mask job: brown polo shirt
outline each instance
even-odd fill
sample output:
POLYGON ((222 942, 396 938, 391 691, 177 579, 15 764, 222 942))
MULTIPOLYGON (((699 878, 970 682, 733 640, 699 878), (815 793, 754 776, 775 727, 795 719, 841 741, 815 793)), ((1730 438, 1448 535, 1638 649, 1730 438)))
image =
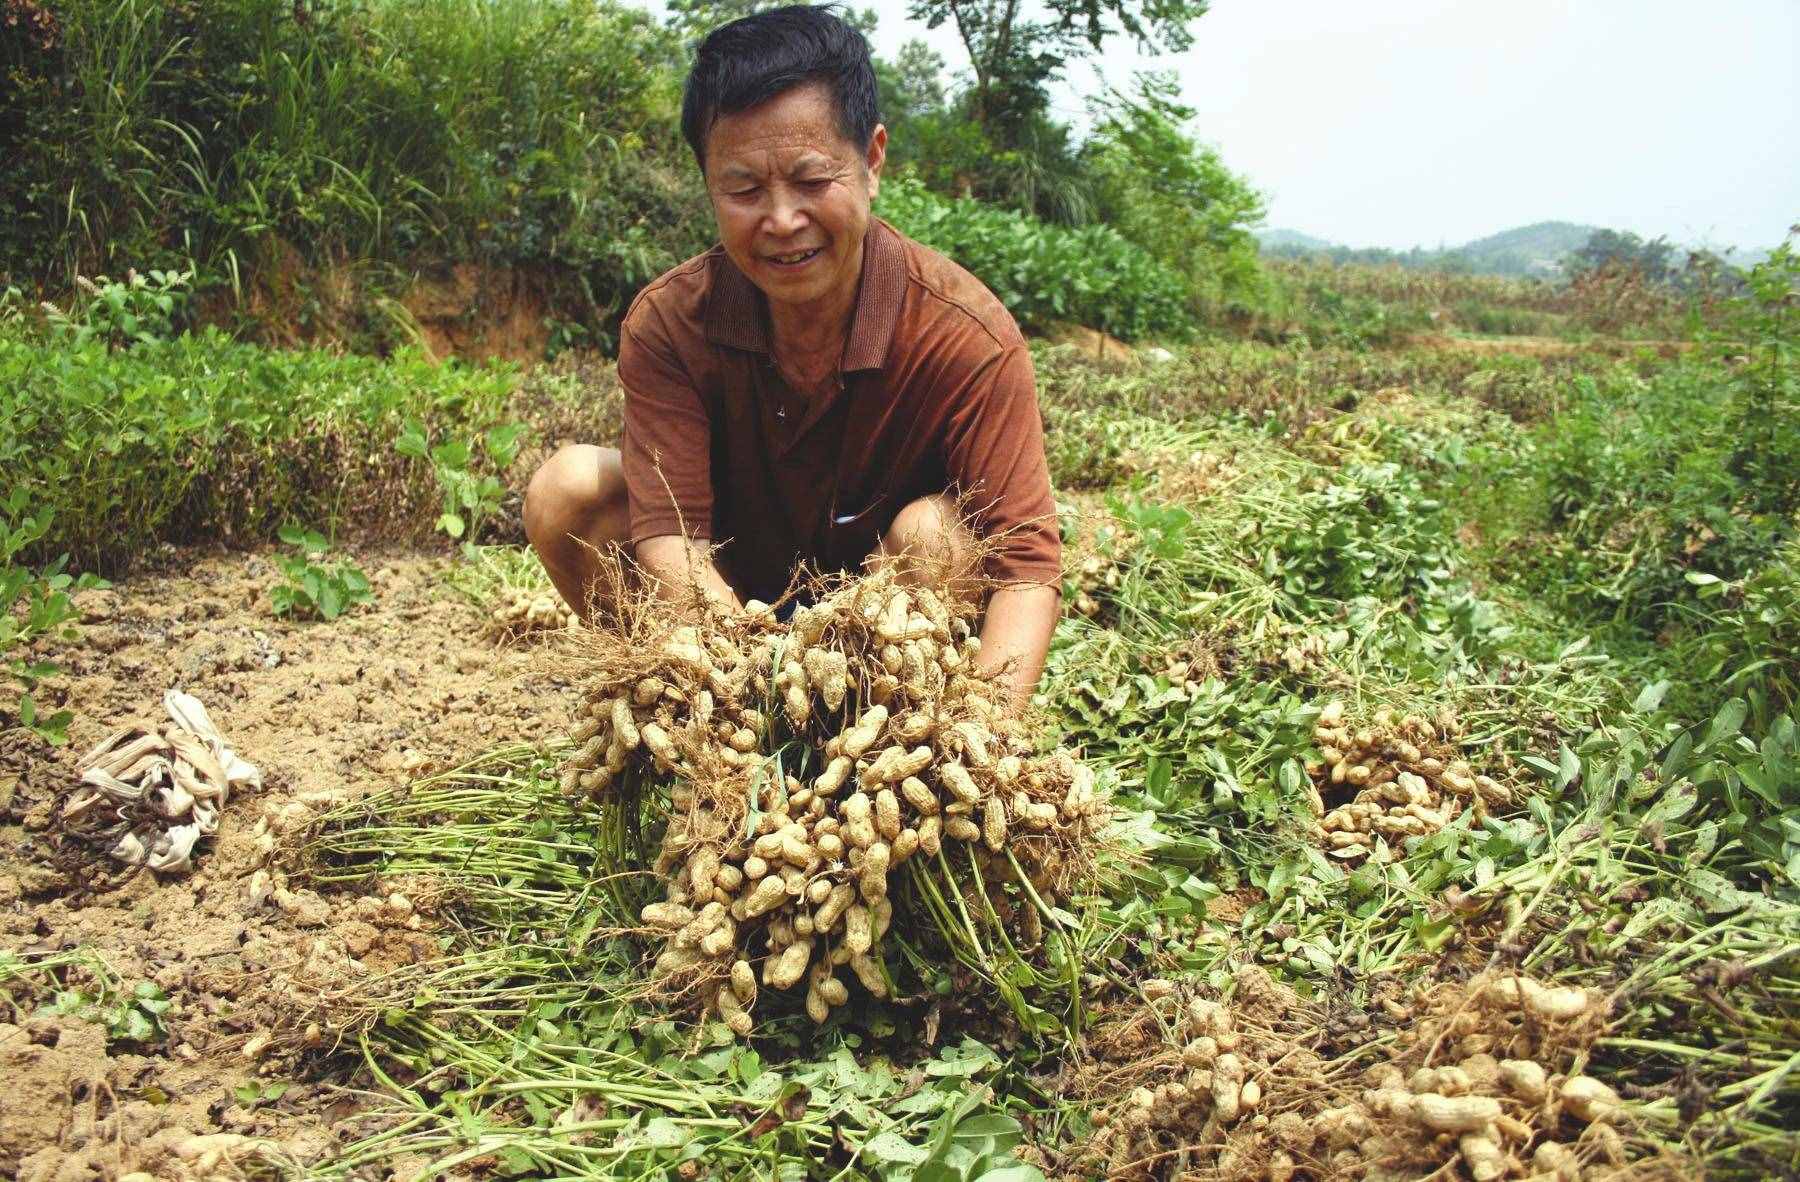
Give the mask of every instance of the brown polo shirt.
POLYGON ((629 493, 632 541, 678 534, 721 542, 733 577, 746 594, 769 601, 784 591, 797 560, 828 570, 851 569, 869 553, 903 506, 919 497, 946 492, 965 496, 978 532, 996 541, 986 574, 1002 583, 1060 583, 1060 548, 1030 354, 1013 318, 985 286, 950 260, 872 218, 865 240, 862 277, 839 379, 809 403, 788 389, 772 360, 765 299, 718 246, 673 269, 639 293, 622 325, 618 371, 625 391, 623 461, 629 493))

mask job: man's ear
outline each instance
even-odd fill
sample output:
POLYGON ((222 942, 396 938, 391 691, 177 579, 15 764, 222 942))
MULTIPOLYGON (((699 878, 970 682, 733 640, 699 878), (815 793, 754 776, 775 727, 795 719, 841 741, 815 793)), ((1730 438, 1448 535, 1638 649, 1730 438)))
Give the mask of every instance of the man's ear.
POLYGON ((887 133, 884 125, 878 124, 871 135, 865 159, 865 164, 869 179, 869 196, 872 201, 878 193, 880 175, 885 161, 885 150, 887 142, 887 133))

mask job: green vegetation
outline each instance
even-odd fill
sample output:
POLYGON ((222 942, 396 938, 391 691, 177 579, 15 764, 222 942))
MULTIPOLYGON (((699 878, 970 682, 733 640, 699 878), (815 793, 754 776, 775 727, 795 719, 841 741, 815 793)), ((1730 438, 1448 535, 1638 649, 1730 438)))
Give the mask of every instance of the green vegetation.
POLYGON ((66 311, 48 302, 43 306, 49 330, 78 347, 97 340, 113 348, 166 340, 177 334, 175 328, 187 299, 186 285, 192 277, 191 273, 153 270, 146 276, 128 270, 125 282, 114 282, 101 275, 94 282, 77 275, 76 285, 81 294, 66 311))
MULTIPOLYGON (((157 310, 138 278, 127 317, 160 317, 159 336, 197 319, 270 341, 321 340, 382 347, 407 338, 406 312, 395 302, 417 274, 447 260, 531 269, 549 296, 554 350, 582 341, 607 343, 632 294, 648 280, 712 242, 712 219, 675 121, 686 37, 759 4, 680 5, 660 29, 639 10, 605 0, 534 0, 497 6, 399 1, 311 4, 299 21, 285 0, 216 0, 192 12, 142 0, 78 0, 0 31, 0 69, 11 83, 0 101, 0 147, 15 164, 0 181, 0 282, 37 285, 56 297, 93 272, 184 275, 193 291, 157 310)), ((1183 130, 1188 113, 1161 99, 1137 108, 1120 104, 1086 144, 1035 113, 1028 137, 994 103, 1041 107, 1043 86, 1068 55, 1111 34, 1085 21, 1079 33, 1054 33, 1061 48, 1023 73, 1003 62, 965 95, 946 95, 942 62, 914 48, 878 66, 894 132, 893 166, 910 166, 939 196, 970 192, 1024 215, 999 224, 996 209, 959 213, 951 230, 922 195, 893 201, 895 221, 911 232, 903 208, 957 247, 998 236, 1019 239, 1018 249, 977 248, 961 261, 993 287, 1017 293, 1021 319, 1092 314, 1118 335, 1183 334, 1191 323, 1171 309, 1248 296, 1255 252, 1243 226, 1259 213, 1253 194, 1183 130), (1078 297, 1055 309, 1039 272, 1093 254, 1078 297), (1191 205, 1192 218, 1163 223, 1147 209, 1158 197, 1191 205)), ((1112 5, 1107 26, 1178 45, 1201 7, 1112 5)), ((994 51, 1011 62, 1022 44, 996 27, 994 51)))
POLYGON ((1185 131, 1195 112, 1178 102, 1178 83, 1172 75, 1142 75, 1136 95, 1112 94, 1093 105, 1097 128, 1082 150, 1083 171, 1093 183, 1095 218, 1176 271, 1187 285, 1191 313, 1201 324, 1218 318, 1219 313, 1257 302, 1262 290, 1254 240, 1246 227, 1261 220, 1264 204, 1257 193, 1227 169, 1217 152, 1197 142, 1185 131))
POLYGON ((420 1080, 385 1097, 403 1121, 348 1148, 307 1175, 339 1178, 356 1165, 420 1152, 446 1166, 478 1145, 519 1169, 560 1167, 580 1177, 627 1177, 701 1158, 730 1176, 807 1176, 835 1158, 850 1177, 1029 1178, 996 1170, 1023 1133, 990 1090, 1016 1070, 986 1045, 960 1038, 916 1062, 866 1050, 917 1024, 903 1012, 872 1015, 867 1037, 849 1031, 811 1054, 802 1014, 785 1017, 771 1040, 757 1049, 682 1029, 666 1019, 641 1022, 641 984, 630 943, 615 934, 636 921, 619 896, 630 883, 594 877, 592 860, 621 835, 595 832, 592 811, 575 808, 557 791, 555 765, 527 748, 497 749, 478 763, 327 815, 307 852, 317 883, 359 883, 375 872, 457 883, 474 903, 457 956, 425 966, 422 975, 379 982, 352 1003, 366 1006, 358 1041, 390 1077, 420 1080), (438 1095, 455 1096, 457 1123, 440 1123, 438 1095), (605 1133, 606 1153, 584 1153, 585 1134, 605 1133), (740 1113, 771 1113, 771 1120, 745 1122, 740 1113))
MULTIPOLYGON (((996 978, 998 958, 943 965, 912 1005, 856 999, 821 1029, 790 1008, 771 1007, 748 1045, 646 1011, 636 917, 641 839, 560 795, 555 752, 520 746, 323 814, 305 838, 296 875, 326 893, 423 886, 445 902, 440 958, 331 991, 329 1012, 371 1096, 369 1132, 302 1174, 324 1180, 419 1154, 444 1170, 486 1156, 513 1170, 614 1179, 703 1159, 723 1177, 1030 1179, 1076 1168, 1107 1090, 1080 1096, 1061 1073, 1093 1056, 1148 977, 1207 993, 1228 990, 1235 966, 1255 962, 1367 1035, 1339 1045, 1351 1065, 1402 1045, 1408 992, 1499 964, 1608 998, 1608 1021, 1579 1062, 1622 1093, 1624 1152, 1684 1154, 1721 1178, 1759 1178, 1795 1166, 1800 844, 1794 594, 1791 272, 1784 255, 1756 274, 1758 298, 1735 305, 1733 352, 1676 359, 1518 358, 1243 343, 1199 344, 1164 364, 1107 369, 1063 347, 1039 352, 1054 474, 1068 502, 1070 594, 1095 605, 1060 625, 1043 694, 1057 738, 1080 744, 1116 792, 1137 864, 1059 914, 1080 965, 1087 1026, 1020 1020, 1061 1004, 1046 977, 996 978), (1339 708, 1360 727, 1404 713, 1442 720, 1448 744, 1511 798, 1414 838, 1381 838, 1349 861, 1319 843, 1317 791, 1332 808, 1347 798, 1325 780, 1320 719, 1339 708), (1726 526, 1691 553, 1692 522, 1726 526)), ((488 547, 457 575, 470 595, 543 584, 528 555, 488 547)), ((439 437, 476 438, 474 427, 445 418, 439 437)))
POLYGON ((1690 337, 1698 326, 1719 327, 1727 300, 1746 293, 1746 273, 1710 250, 1693 250, 1677 265, 1676 248, 1665 239, 1643 240, 1636 235, 1563 223, 1543 223, 1501 233, 1458 248, 1435 251, 1352 250, 1281 230, 1263 235, 1263 251, 1273 261, 1274 297, 1254 309, 1267 323, 1310 319, 1363 326, 1345 338, 1380 344, 1384 328, 1458 330, 1479 334, 1581 337, 1589 335, 1666 339, 1690 337))
POLYGON ((1073 229, 1043 223, 969 199, 945 199, 911 179, 899 178, 884 187, 877 209, 906 234, 960 262, 984 281, 1026 327, 1045 327, 1057 321, 1072 320, 1126 338, 1185 335, 1191 322, 1182 279, 1107 225, 1091 225, 1073 229))
POLYGON ((167 1038, 165 1017, 172 1004, 164 989, 149 980, 127 985, 112 972, 103 959, 84 949, 74 949, 28 959, 7 950, 0 950, 0 991, 0 999, 8 1002, 9 1020, 18 1024, 31 1016, 12 1003, 10 990, 25 981, 50 985, 48 999, 33 1011, 37 1014, 68 1016, 103 1026, 111 1042, 144 1051, 167 1038))
POLYGON ((1487 458, 1485 479, 1493 482, 1483 528, 1507 554, 1508 567, 1539 595, 1598 628, 1610 624, 1635 637, 1694 646, 1712 672, 1759 704, 1759 715, 1794 705, 1793 662, 1779 647, 1795 628, 1795 612, 1782 593, 1792 580, 1791 554, 1800 532, 1800 435, 1791 349, 1800 332, 1791 296, 1800 266, 1786 245, 1751 272, 1752 295, 1732 304, 1726 330, 1732 338, 1715 357, 1691 355, 1640 380, 1576 380, 1556 417, 1487 458))
POLYGON ((1267 296, 1244 311, 1242 319, 1251 334, 1276 340, 1296 337, 1366 346, 1388 344, 1423 331, 1559 337, 1576 343, 1596 338, 1666 341, 1692 338, 1697 330, 1719 325, 1727 289, 1715 286, 1694 292, 1650 282, 1632 268, 1584 271, 1568 282, 1414 270, 1392 265, 1272 260, 1265 264, 1267 296))
POLYGON ((499 511, 504 488, 498 475, 511 467, 518 454, 525 423, 513 422, 489 428, 479 436, 479 451, 489 471, 474 467, 478 449, 461 438, 451 437, 433 446, 423 425, 410 421, 395 441, 395 450, 404 456, 429 463, 442 494, 442 508, 435 526, 455 540, 478 536, 482 526, 499 511))
POLYGON ((1039 12, 1022 11, 1019 4, 998 0, 957 3, 952 0, 913 0, 909 14, 934 29, 949 24, 964 45, 975 78, 964 108, 985 137, 998 148, 1017 148, 1031 133, 1042 130, 1048 83, 1060 77, 1069 62, 1101 53, 1107 42, 1129 37, 1142 51, 1179 52, 1192 44, 1191 24, 1208 10, 1205 0, 1047 0, 1039 12))
POLYGON ((438 366, 406 352, 387 360, 310 351, 271 351, 236 342, 210 329, 115 352, 96 338, 81 345, 0 332, 0 461, 25 500, 21 510, 45 525, 19 557, 38 564, 66 552, 73 568, 117 572, 154 541, 204 538, 253 541, 269 537, 286 521, 355 522, 360 530, 414 533, 438 496, 430 467, 398 455, 395 445, 411 420, 481 433, 503 424, 514 377, 506 367, 438 366))
MULTIPOLYGON (((1405 1046, 1431 995, 1494 969, 1584 988, 1605 1013, 1563 1063, 1618 1090, 1617 1152, 1724 1179, 1788 1176, 1800 1164, 1800 387, 1800 265, 1785 247, 1731 288, 1692 289, 1600 261, 1575 283, 1252 258, 1256 195, 1199 142, 1162 81, 1102 101, 1085 138, 1047 117, 1041 86, 1072 56, 1123 34, 1177 41, 1198 5, 1050 6, 1101 23, 1043 24, 1007 5, 973 5, 977 84, 956 94, 917 47, 880 67, 896 148, 878 212, 971 268, 1031 327, 1071 318, 1122 337, 1186 341, 1172 360, 1095 361, 1068 348, 1037 348, 1049 452, 1069 545, 1067 600, 1040 699, 1049 738, 1078 747, 1114 792, 1128 861, 1056 912, 1055 954, 981 943, 1001 928, 916 862, 896 892, 913 924, 956 940, 949 955, 897 924, 902 1000, 854 995, 821 1026, 775 999, 747 1044, 665 1014, 644 991, 642 814, 572 803, 557 788, 558 746, 502 745, 459 768, 334 806, 288 840, 277 867, 334 900, 403 889, 419 899, 424 961, 289 980, 259 1020, 298 1081, 346 1084, 360 1106, 345 1142, 292 1176, 351 1180, 422 1163, 446 1175, 1008 1182, 1097 1173, 1086 1153, 1175 1035, 1157 997, 1230 997, 1246 964, 1294 989, 1324 1084, 1286 1062, 1264 1075, 1266 1112, 1361 1095, 1361 1071, 1405 1046), (1417 826, 1354 832, 1323 824, 1360 795, 1331 718, 1353 737, 1411 716, 1444 756, 1485 779, 1483 801, 1417 826), (1530 358, 1444 347, 1456 332, 1561 337, 1530 358), (1619 342, 1696 336, 1664 357, 1619 342)), ((76 615, 69 595, 163 542, 281 543, 276 611, 331 620, 368 597, 368 581, 326 539, 462 542, 451 584, 477 603, 544 590, 535 558, 490 543, 539 445, 616 432, 620 393, 610 368, 570 346, 599 341, 636 287, 710 238, 710 222, 672 123, 682 33, 755 3, 676 3, 669 28, 607 3, 287 3, 4 0, 0 105, 0 269, 54 299, 40 318, 16 289, 0 305, 0 638, 7 740, 59 739, 70 719, 31 700, 76 615), (360 345, 413 269, 448 259, 544 268, 554 274, 560 365, 536 371, 251 345, 280 307, 330 337, 329 270, 351 272, 360 345)), ((0 957, 12 1020, 46 1012, 96 1022, 139 1052, 161 1043, 170 999, 78 949, 0 957)), ((1127 1174, 1157 1180, 1219 1168, 1218 1129, 1177 1129, 1127 1174)), ((245 1106, 304 1095, 264 1082, 239 1089, 245 1106)), ((1614 1148, 1598 1135, 1580 1144, 1590 1168, 1614 1148)))
POLYGON ((563 299, 601 320, 643 282, 705 245, 710 228, 672 127, 677 45, 639 10, 592 0, 525 0, 509 4, 323 3, 296 9, 284 0, 218 0, 186 9, 148 0, 80 0, 51 7, 48 28, 10 23, 0 38, 0 151, 10 163, 0 184, 0 274, 63 285, 98 270, 190 268, 216 314, 233 308, 252 317, 259 286, 272 299, 281 285, 317 286, 285 311, 327 316, 328 285, 292 271, 341 268, 359 275, 375 291, 399 289, 413 260, 446 258, 547 265, 560 277, 563 299))
POLYGON ((1351 248, 1293 231, 1270 231, 1261 236, 1265 251, 1279 257, 1330 261, 1336 265, 1355 264, 1375 266, 1394 265, 1408 270, 1521 278, 1542 278, 1552 275, 1566 257, 1588 243, 1596 233, 1607 233, 1598 227, 1551 220, 1510 229, 1458 246, 1433 249, 1419 248, 1403 251, 1374 248, 1351 248))
POLYGON ((1417 247, 1404 251, 1379 248, 1351 248, 1291 230, 1269 230, 1258 234, 1264 251, 1273 257, 1346 265, 1393 267, 1413 271, 1537 280, 1604 269, 1631 272, 1649 284, 1695 291, 1715 287, 1738 288, 1737 265, 1744 265, 1746 252, 1730 250, 1723 255, 1703 248, 1682 251, 1664 237, 1646 240, 1636 234, 1594 226, 1552 221, 1517 227, 1457 246, 1432 249, 1417 247))
POLYGON ((292 553, 275 555, 275 564, 285 580, 272 590, 273 609, 277 615, 332 620, 351 608, 370 602, 373 598, 367 576, 353 563, 344 559, 327 565, 326 560, 330 544, 322 534, 293 525, 285 525, 278 531, 280 540, 291 548, 292 553))
POLYGON ((26 556, 36 551, 51 529, 52 509, 35 505, 26 486, 14 485, 0 502, 0 659, 16 699, 2 702, 15 707, 19 726, 53 743, 66 742, 66 729, 73 716, 67 709, 41 715, 31 693, 39 682, 56 673, 56 665, 23 656, 28 647, 40 639, 74 640, 72 592, 106 585, 92 574, 73 575, 66 570, 66 553, 40 566, 30 563, 26 556))

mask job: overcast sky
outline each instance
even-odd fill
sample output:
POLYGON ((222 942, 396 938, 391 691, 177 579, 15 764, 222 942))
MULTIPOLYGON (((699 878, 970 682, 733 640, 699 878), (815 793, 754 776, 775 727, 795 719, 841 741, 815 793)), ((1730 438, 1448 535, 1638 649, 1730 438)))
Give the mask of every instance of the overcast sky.
MULTIPOLYGON (((1194 130, 1270 198, 1267 223, 1358 246, 1452 245, 1521 224, 1551 219, 1586 222, 1713 245, 1772 247, 1800 215, 1800 0, 1307 0, 1218 0, 1195 27, 1196 45, 1185 54, 1152 62, 1110 51, 1103 75, 1122 84, 1144 64, 1177 69, 1196 117, 1194 130)), ((885 5, 875 48, 886 57, 923 28, 898 17, 902 4, 885 5)), ((1096 85, 1092 72, 1082 67, 1056 97, 1063 115, 1079 114, 1082 94, 1096 85)), ((954 36, 943 28, 927 36, 956 70, 967 65, 954 36)))

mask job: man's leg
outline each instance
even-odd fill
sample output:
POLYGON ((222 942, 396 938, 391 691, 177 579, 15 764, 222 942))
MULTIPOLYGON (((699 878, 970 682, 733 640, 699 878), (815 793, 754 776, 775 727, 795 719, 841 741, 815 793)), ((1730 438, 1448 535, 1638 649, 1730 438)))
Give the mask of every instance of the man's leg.
POLYGON ((905 583, 951 587, 959 597, 973 599, 979 595, 980 542, 962 521, 954 500, 942 494, 919 498, 903 507, 864 564, 871 570, 897 563, 899 579, 905 583))
POLYGON ((577 443, 560 448, 536 471, 527 488, 522 515, 526 534, 563 599, 584 618, 598 566, 597 554, 604 554, 612 543, 629 547, 630 527, 627 495, 619 450, 577 443))

